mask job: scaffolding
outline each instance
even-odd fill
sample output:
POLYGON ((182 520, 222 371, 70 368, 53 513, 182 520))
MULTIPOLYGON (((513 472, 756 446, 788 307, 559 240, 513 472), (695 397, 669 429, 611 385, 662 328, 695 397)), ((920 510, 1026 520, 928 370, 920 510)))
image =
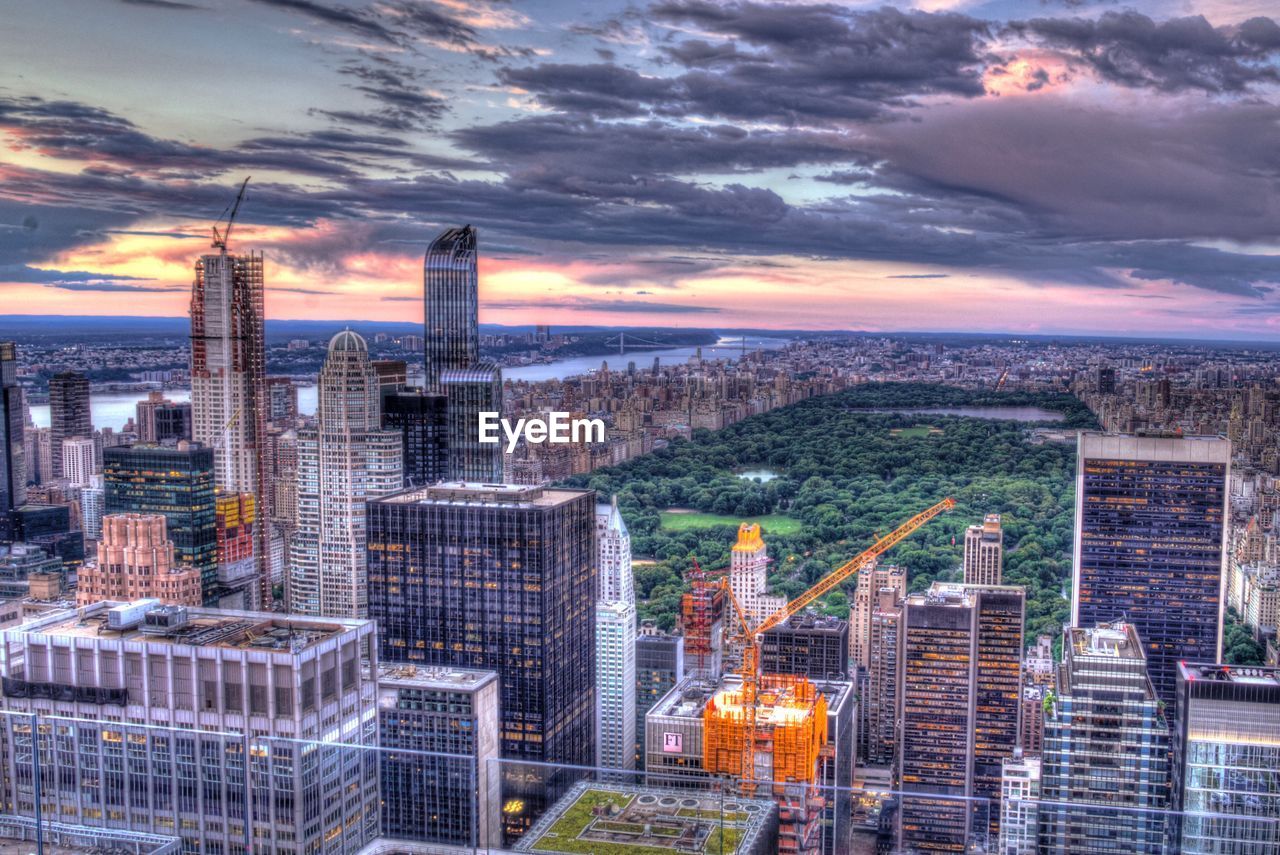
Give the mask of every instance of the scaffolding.
POLYGON ((717 657, 720 647, 716 626, 722 623, 726 608, 726 595, 719 581, 711 581, 695 560, 693 570, 688 573, 690 590, 681 597, 681 626, 685 641, 685 656, 692 659, 692 669, 706 676, 719 671, 719 663, 717 657))

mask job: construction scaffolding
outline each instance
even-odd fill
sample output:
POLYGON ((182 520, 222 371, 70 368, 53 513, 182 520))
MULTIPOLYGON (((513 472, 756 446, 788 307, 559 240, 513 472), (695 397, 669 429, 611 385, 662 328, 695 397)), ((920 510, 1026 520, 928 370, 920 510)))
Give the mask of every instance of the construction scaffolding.
POLYGON ((719 676, 722 645, 721 635, 726 608, 726 594, 721 582, 708 580, 708 575, 695 561, 693 570, 687 573, 691 589, 682 596, 681 607, 681 627, 685 640, 685 658, 691 660, 691 669, 703 676, 714 678, 719 676))

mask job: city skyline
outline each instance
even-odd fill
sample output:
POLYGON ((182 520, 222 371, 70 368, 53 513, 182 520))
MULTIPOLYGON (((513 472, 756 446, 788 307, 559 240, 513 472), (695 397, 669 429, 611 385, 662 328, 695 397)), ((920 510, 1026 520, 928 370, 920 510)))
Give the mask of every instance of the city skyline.
POLYGON ((918 9, 681 0, 645 5, 390 3, 375 6, 250 0, 218 9, 183 2, 98 4, 58 23, 59 47, 47 51, 38 37, 53 10, 20 8, 0 41, 21 73, 0 95, 0 287, 13 311, 177 316, 190 289, 190 263, 245 175, 253 175, 231 247, 264 253, 268 316, 417 320, 419 248, 444 226, 470 222, 480 233, 481 321, 822 329, 1138 334, 1247 339, 1275 333, 1280 259, 1266 134, 1276 118, 1280 29, 1259 2, 1139 3, 1133 8, 928 2, 918 9), (211 81, 199 38, 213 26, 238 45, 211 81), (90 41, 121 60, 88 74, 80 57, 90 41))

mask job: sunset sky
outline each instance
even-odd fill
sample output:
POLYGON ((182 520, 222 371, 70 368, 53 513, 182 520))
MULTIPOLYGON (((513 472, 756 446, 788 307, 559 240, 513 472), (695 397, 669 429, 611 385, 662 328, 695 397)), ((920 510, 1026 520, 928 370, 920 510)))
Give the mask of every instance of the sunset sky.
POLYGON ((574 0, 388 0, 362 4, 323 0, 31 0, 5 5, 0 47, 0 314, 185 315, 194 261, 243 178, 253 175, 231 246, 266 254, 269 318, 421 320, 421 255, 437 230, 469 222, 480 231, 483 323, 1115 334, 1271 339, 1280 333, 1280 39, 1275 0, 1144 0, 1138 3, 921 1, 916 6, 849 3, 574 0))

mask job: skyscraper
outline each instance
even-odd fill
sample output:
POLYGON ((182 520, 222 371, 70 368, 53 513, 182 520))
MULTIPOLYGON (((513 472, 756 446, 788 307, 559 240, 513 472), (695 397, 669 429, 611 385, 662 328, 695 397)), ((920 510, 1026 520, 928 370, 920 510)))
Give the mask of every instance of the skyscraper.
MULTIPOLYGON (((229 254, 223 246, 218 254, 205 254, 196 263, 190 308, 191 334, 192 437, 214 451, 216 488, 229 493, 259 493, 262 479, 261 447, 268 413, 265 374, 264 294, 263 257, 259 254, 229 254)), ((260 532, 255 548, 261 602, 271 596, 265 570, 265 532, 260 532)))
POLYGON ((596 698, 597 766, 616 769, 633 769, 635 765, 636 679, 636 610, 631 561, 630 535, 618 509, 615 497, 610 504, 599 504, 596 509, 596 544, 599 575, 599 595, 596 605, 596 698))
POLYGON ((176 565, 196 569, 200 575, 203 601, 207 604, 216 603, 225 590, 219 576, 217 557, 217 529, 213 451, 196 443, 180 443, 175 447, 144 445, 104 449, 104 513, 110 513, 162 514, 166 520, 167 535, 174 542, 176 565))
POLYGON ((870 638, 872 615, 880 601, 879 592, 887 588, 896 591, 898 600, 905 596, 907 589, 907 571, 905 567, 894 565, 881 565, 877 563, 861 568, 858 572, 853 602, 850 611, 850 659, 852 664, 865 671, 870 665, 870 638))
POLYGON ((969 526, 966 530, 964 542, 963 576, 965 584, 1000 585, 1002 581, 1003 535, 1000 514, 987 514, 982 524, 969 526))
POLYGON ((96 562, 88 563, 78 573, 77 606, 88 606, 106 600, 123 601, 154 598, 169 604, 197 606, 203 604, 199 572, 195 568, 175 566, 174 546, 167 534, 165 516, 158 514, 138 514, 124 513, 104 516, 102 538, 98 545, 96 562))
POLYGON ((762 537, 761 527, 757 524, 743 523, 739 529, 737 542, 731 547, 730 570, 730 583, 735 598, 749 621, 755 625, 786 605, 786 597, 767 594, 767 571, 769 560, 766 545, 762 537))
POLYGON ((1139 855, 1161 855, 1165 848, 1165 810, 1168 804, 1169 732, 1162 705, 1149 680, 1143 644, 1135 624, 1118 622, 1091 628, 1069 628, 1064 635, 1064 655, 1045 714, 1038 852, 1048 855, 1098 855, 1121 852, 1139 855))
POLYGON ((869 663, 866 669, 861 707, 866 707, 859 730, 861 756, 868 762, 875 765, 884 765, 892 762, 896 752, 897 742, 897 713, 899 650, 903 605, 900 591, 892 587, 884 587, 878 590, 870 626, 869 663))
POLYGON ((1040 793, 1041 761, 1039 756, 1024 756, 1023 750, 1019 747, 1012 758, 1005 760, 1002 765, 1002 780, 1000 802, 1001 818, 998 847, 995 851, 1000 855, 1037 855, 1038 804, 1040 793))
POLYGON ((382 393, 382 425, 385 429, 397 431, 401 434, 403 449, 403 478, 405 487, 414 488, 437 483, 446 479, 448 463, 446 409, 445 395, 428 393, 418 389, 404 389, 382 393))
POLYGON ((484 848, 500 846, 498 743, 499 719, 499 682, 495 672, 448 668, 423 668, 412 665, 384 665, 378 676, 379 743, 378 759, 382 793, 382 836, 399 840, 484 848))
POLYGON ((928 592, 909 595, 905 600, 900 637, 898 718, 901 723, 896 763, 898 785, 904 793, 898 815, 900 847, 945 852, 965 852, 971 837, 994 844, 998 830, 1002 761, 1012 756, 1019 736, 1020 684, 1025 596, 1022 588, 1011 586, 976 586, 935 582, 928 592))
POLYGON ((11 527, 10 513, 25 502, 27 477, 25 430, 22 390, 17 381, 16 345, 11 341, 0 342, 0 543, 9 540, 11 527))
POLYGON ((1132 621, 1145 648, 1146 667, 1159 698, 1172 707, 1175 701, 1177 661, 1220 661, 1227 553, 1226 524, 1231 447, 1229 441, 1213 438, 1138 437, 1081 433, 1078 452, 1072 626, 1088 627, 1121 620, 1132 621))
POLYGON ((63 441, 72 438, 93 438, 89 383, 87 377, 80 372, 68 371, 54 375, 49 382, 50 433, 51 464, 53 479, 66 477, 63 464, 63 441))
POLYGON ((446 423, 448 464, 447 479, 479 483, 502 483, 502 445, 479 443, 478 414, 483 411, 502 412, 502 374, 495 365, 479 360, 477 243, 475 229, 469 226, 447 229, 431 243, 424 260, 425 391, 445 395, 448 401, 446 423))
MULTIPOLYGON (((384 660, 498 671, 501 683, 502 758, 589 767, 595 759, 595 604, 598 592, 595 544, 595 495, 589 491, 532 487, 446 483, 370 500, 368 542, 369 615, 378 623, 380 651, 384 660)), ((551 774, 544 766, 505 766, 504 800, 518 792, 519 809, 503 815, 509 830, 527 827, 539 806, 555 799, 556 781, 573 772, 551 774)))
POLYGON ((1178 717, 1173 737, 1174 744, 1173 807, 1179 827, 1174 837, 1181 855, 1217 855, 1221 853, 1280 853, 1280 785, 1276 784, 1280 762, 1280 669, 1180 663, 1178 678, 1178 717))
POLYGON ((33 817, 38 797, 47 819, 179 836, 185 851, 207 853, 355 853, 377 836, 379 817, 376 670, 373 623, 174 606, 146 607, 145 602, 128 605, 100 603, 72 612, 58 610, 0 634, 0 669, 8 714, 0 718, 0 738, 5 758, 30 757, 36 747, 56 771, 39 781, 22 772, 0 775, 3 800, 17 815, 33 817), (49 723, 32 727, 35 715, 49 723))
POLYGON ((448 369, 469 368, 479 364, 477 239, 475 229, 468 225, 461 228, 448 228, 434 240, 427 250, 424 261, 424 358, 426 387, 428 391, 440 391, 441 374, 448 369))
POLYGON ((347 329, 332 338, 319 381, 316 428, 298 432, 298 474, 297 527, 291 540, 291 563, 288 599, 291 612, 315 616, 364 617, 367 613, 366 574, 366 501, 402 489, 402 454, 400 433, 380 428, 379 388, 363 337, 347 329))

